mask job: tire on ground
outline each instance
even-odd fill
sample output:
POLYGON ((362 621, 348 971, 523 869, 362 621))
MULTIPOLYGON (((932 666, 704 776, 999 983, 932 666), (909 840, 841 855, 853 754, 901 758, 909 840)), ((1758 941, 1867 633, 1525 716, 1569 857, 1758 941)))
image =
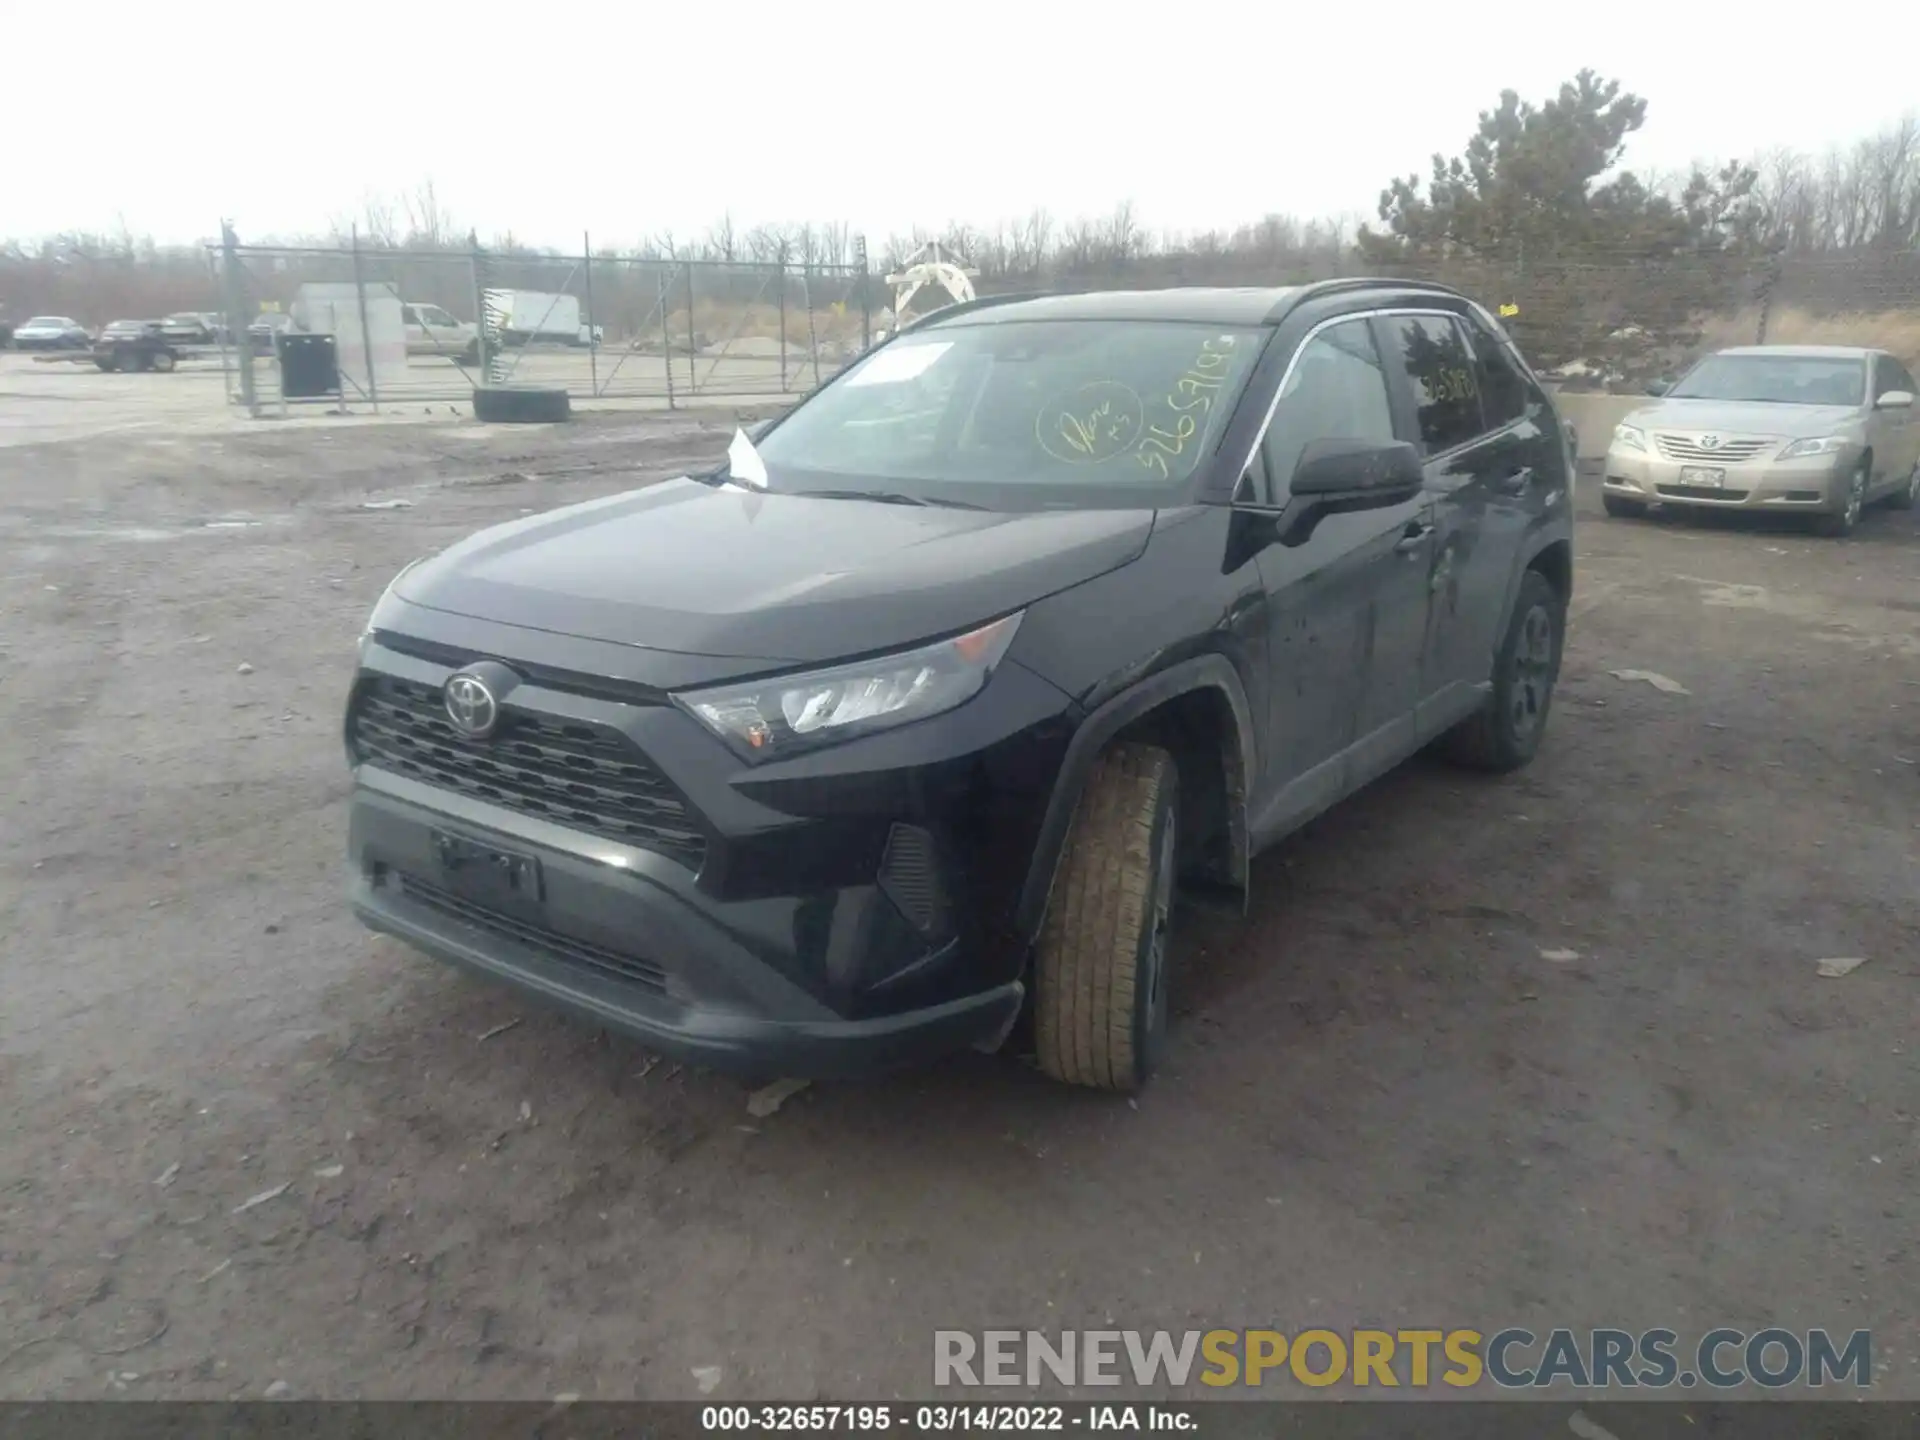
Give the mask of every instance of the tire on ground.
POLYGON ((1174 760, 1165 750, 1141 744, 1115 744, 1098 758, 1085 785, 1063 849, 1036 953, 1035 1039, 1038 1064, 1048 1075, 1068 1083, 1120 1091, 1138 1090, 1152 1072, 1154 1038, 1147 1025, 1148 996, 1138 989, 1154 925, 1156 863, 1164 828, 1173 823, 1178 784, 1174 760))
POLYGON ((1536 605, 1545 604, 1553 626, 1553 669, 1555 682, 1564 646, 1566 600, 1540 571, 1531 569, 1524 573, 1493 669, 1493 687, 1482 707, 1439 738, 1436 748, 1444 758, 1462 767, 1496 773, 1508 772, 1524 766, 1534 755, 1549 715, 1544 710, 1530 735, 1517 736, 1511 718, 1515 679, 1514 656, 1520 645, 1525 618, 1536 605))
POLYGON ((566 389, 506 388, 476 388, 473 392, 473 413, 476 420, 491 423, 553 423, 570 420, 570 397, 566 389))

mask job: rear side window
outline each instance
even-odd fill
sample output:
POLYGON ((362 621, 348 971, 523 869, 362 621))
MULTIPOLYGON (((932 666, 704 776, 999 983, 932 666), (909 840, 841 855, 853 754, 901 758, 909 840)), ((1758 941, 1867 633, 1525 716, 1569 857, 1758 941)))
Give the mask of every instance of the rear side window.
POLYGON ((1507 347, 1482 324, 1471 323, 1471 330, 1476 362, 1475 371, 1481 399, 1483 425, 1488 430, 1498 429, 1521 418, 1528 408, 1528 383, 1507 347))
POLYGON ((1480 396, 1474 361, 1458 323, 1447 317, 1431 315, 1390 316, 1384 323, 1409 381, 1416 410, 1422 451, 1429 456, 1470 441, 1483 431, 1480 396))

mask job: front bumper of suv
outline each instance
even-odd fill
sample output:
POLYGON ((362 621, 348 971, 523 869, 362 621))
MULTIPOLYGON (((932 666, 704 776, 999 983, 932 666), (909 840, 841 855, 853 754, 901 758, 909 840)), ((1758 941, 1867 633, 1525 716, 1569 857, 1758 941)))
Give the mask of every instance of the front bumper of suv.
POLYGON ((1024 952, 1007 927, 1054 775, 1075 721, 1069 700, 1030 672, 1005 662, 983 693, 954 713, 781 763, 746 768, 696 721, 642 685, 515 664, 513 653, 530 639, 505 627, 465 627, 461 645, 380 634, 366 640, 346 722, 355 779, 349 822, 350 895, 366 925, 680 1059, 741 1072, 821 1077, 883 1070, 1005 1040, 1022 1008, 1024 952), (435 721, 428 701, 463 663, 495 657, 527 677, 509 695, 499 737, 471 743, 435 721))

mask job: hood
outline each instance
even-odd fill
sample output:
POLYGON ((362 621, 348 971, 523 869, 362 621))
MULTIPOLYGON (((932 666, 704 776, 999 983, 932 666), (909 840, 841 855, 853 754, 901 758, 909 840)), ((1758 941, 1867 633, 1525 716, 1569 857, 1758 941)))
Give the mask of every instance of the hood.
POLYGON ((1718 431, 1725 434, 1787 438, 1813 438, 1837 433, 1862 416, 1858 407, 1780 404, 1699 399, 1666 399, 1631 412, 1623 422, 1644 430, 1718 431))
POLYGON ((411 604, 495 622, 665 651, 780 663, 822 662, 902 647, 990 619, 1122 566, 1140 555, 1153 526, 1153 510, 1055 510, 1013 514, 806 497, 711 486, 685 478, 539 515, 481 532, 404 573, 395 592, 411 604))

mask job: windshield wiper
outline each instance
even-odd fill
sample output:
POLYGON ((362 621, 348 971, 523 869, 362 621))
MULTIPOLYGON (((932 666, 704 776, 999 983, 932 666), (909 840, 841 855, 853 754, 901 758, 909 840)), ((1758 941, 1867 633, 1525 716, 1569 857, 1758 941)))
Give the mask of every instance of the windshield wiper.
POLYGON ((986 507, 969 502, 912 495, 901 492, 878 490, 838 489, 813 489, 788 493, 815 498, 871 501, 876 503, 981 510, 986 507))

